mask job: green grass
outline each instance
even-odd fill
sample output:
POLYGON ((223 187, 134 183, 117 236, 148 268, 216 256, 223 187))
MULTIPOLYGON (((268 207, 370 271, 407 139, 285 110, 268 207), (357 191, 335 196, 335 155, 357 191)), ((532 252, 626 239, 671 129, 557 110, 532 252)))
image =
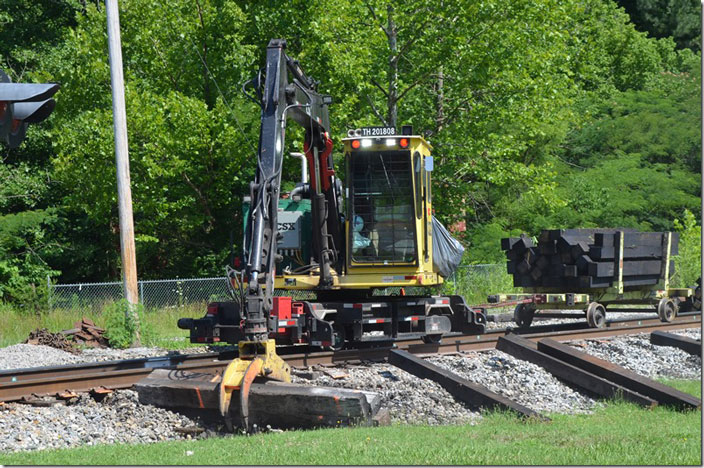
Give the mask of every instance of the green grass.
MULTIPOLYGON (((0 464, 103 465, 137 465, 141 464, 182 465, 285 464, 289 465, 328 464, 419 464, 594 465, 701 465, 701 411, 680 412, 664 408, 648 410, 624 402, 611 402, 591 415, 554 415, 551 423, 523 422, 508 414, 492 413, 475 426, 446 426, 442 427, 397 425, 377 428, 347 428, 262 434, 254 436, 235 436, 194 441, 168 442, 134 446, 108 445, 61 450, 0 455, 0 464)), ((678 381, 673 383, 681 389, 690 389, 700 395, 700 382, 678 381)))
POLYGON ((487 302, 487 296, 491 294, 504 293, 512 293, 523 292, 520 288, 513 287, 513 276, 507 273, 505 263, 485 266, 475 266, 469 265, 459 268, 456 273, 444 282, 441 289, 441 293, 446 294, 455 294, 463 296, 468 304, 482 304, 487 302))
MULTIPOLYGON (((84 317, 92 320, 99 326, 103 326, 104 318, 101 311, 74 309, 62 309, 54 310, 40 314, 34 314, 23 312, 9 305, 0 303, 0 348, 22 342, 27 339, 30 332, 37 328, 46 328, 52 332, 73 328, 73 323, 80 320, 84 317)), ((158 346, 170 349, 198 346, 190 343, 188 339, 188 331, 177 329, 177 319, 185 317, 201 317, 205 314, 206 304, 189 304, 191 305, 176 308, 150 309, 145 310, 145 319, 147 323, 155 332, 154 338, 143 344, 149 346, 158 346)))

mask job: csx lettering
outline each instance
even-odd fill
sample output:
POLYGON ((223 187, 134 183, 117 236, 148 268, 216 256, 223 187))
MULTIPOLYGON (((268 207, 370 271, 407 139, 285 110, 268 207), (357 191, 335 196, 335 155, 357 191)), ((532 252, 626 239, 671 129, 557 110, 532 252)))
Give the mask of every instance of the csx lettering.
POLYGON ((278 230, 281 231, 291 231, 296 229, 296 223, 294 222, 291 222, 287 223, 278 223, 278 230))

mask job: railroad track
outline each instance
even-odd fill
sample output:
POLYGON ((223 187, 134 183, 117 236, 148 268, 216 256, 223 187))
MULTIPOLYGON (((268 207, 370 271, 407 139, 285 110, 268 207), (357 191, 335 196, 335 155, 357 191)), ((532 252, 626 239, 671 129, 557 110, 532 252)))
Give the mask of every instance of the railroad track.
MULTIPOLYGON (((0 371, 0 402, 15 401, 34 396, 51 395, 69 395, 75 392, 100 391, 128 388, 151 373, 155 369, 168 369, 193 372, 220 373, 237 354, 233 351, 178 355, 138 359, 0 371)), ((560 326, 539 326, 524 330, 507 328, 491 330, 481 335, 457 335, 444 338, 441 344, 425 344, 420 339, 399 341, 393 346, 381 346, 350 350, 315 352, 300 352, 281 356, 293 367, 336 363, 385 360, 392 349, 400 349, 416 355, 425 355, 494 349, 499 338, 511 330, 532 341, 549 338, 562 342, 583 339, 598 338, 651 332, 657 330, 674 330, 686 328, 701 327, 701 314, 676 317, 671 323, 664 323, 657 319, 634 319, 613 321, 599 329, 584 328, 582 323, 564 324, 560 326)))

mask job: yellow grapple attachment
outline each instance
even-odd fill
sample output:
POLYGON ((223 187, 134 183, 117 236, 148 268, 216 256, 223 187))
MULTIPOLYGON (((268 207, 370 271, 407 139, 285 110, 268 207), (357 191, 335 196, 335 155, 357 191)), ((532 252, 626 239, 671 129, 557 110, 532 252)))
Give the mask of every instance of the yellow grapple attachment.
POLYGON ((261 377, 286 382, 291 382, 290 366, 280 357, 276 353, 275 340, 269 339, 261 342, 253 341, 242 341, 238 343, 239 356, 230 363, 225 370, 220 387, 219 400, 220 411, 225 420, 228 429, 232 431, 232 421, 230 415, 230 408, 232 392, 236 390, 240 391, 240 414, 242 426, 245 430, 249 430, 248 411, 249 388, 256 377, 261 377))

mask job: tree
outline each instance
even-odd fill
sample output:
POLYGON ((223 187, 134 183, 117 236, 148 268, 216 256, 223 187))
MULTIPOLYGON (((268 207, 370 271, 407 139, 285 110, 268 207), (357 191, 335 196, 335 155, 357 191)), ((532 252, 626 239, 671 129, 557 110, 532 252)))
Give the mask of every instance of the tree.
MULTIPOLYGON (((227 95, 238 89, 251 56, 250 48, 240 44, 241 12, 231 1, 202 1, 165 4, 155 1, 121 2, 122 34, 138 268, 143 276, 219 273, 228 256, 230 232, 240 229, 241 218, 236 215, 253 168, 245 163, 255 151, 253 131, 257 113, 244 101, 229 100, 227 95)), ((79 245, 97 240, 106 262, 94 265, 91 277, 110 278, 117 275, 119 250, 109 79, 104 13, 89 5, 86 14, 61 48, 46 60, 45 74, 65 84, 61 102, 63 111, 56 120, 52 136, 56 153, 52 160, 54 175, 64 189, 63 201, 72 217, 84 217, 94 228, 88 231, 74 230, 73 235, 89 235, 79 245)))
POLYGON ((647 32, 651 37, 660 38, 672 37, 677 44, 678 48, 689 48, 693 50, 700 50, 701 38, 701 30, 700 3, 695 0, 617 0, 618 4, 623 7, 630 16, 631 20, 639 30, 647 32))

